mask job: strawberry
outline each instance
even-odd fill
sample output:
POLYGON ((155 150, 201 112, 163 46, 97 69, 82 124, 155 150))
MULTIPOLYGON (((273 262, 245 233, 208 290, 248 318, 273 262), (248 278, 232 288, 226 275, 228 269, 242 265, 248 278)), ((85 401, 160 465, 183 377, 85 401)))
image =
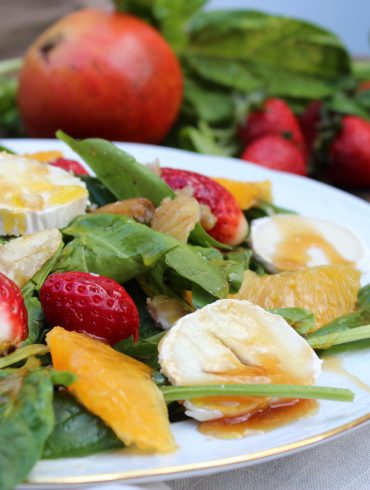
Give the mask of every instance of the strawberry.
POLYGON ((241 142, 247 145, 253 141, 267 135, 279 135, 288 139, 297 145, 302 151, 306 151, 303 135, 297 119, 286 102, 284 100, 276 98, 269 98, 264 103, 261 109, 250 113, 244 122, 239 128, 239 135, 241 142))
POLYGON ((18 344, 27 338, 28 334, 28 315, 20 288, 11 280, 0 272, 0 353, 6 353, 9 349, 11 347, 18 344))
POLYGON ((314 149, 315 143, 317 139, 318 135, 319 128, 318 127, 321 121, 321 115, 322 101, 312 101, 307 107, 305 111, 301 114, 300 119, 300 123, 307 147, 310 151, 314 149))
POLYGON ((54 273, 47 278, 40 291, 40 300, 46 320, 51 327, 60 326, 66 329, 84 333, 107 342, 112 345, 133 335, 135 342, 138 338, 139 316, 135 303, 122 286, 110 278, 83 272, 67 272, 63 273, 54 273))
POLYGON ((247 222, 240 208, 232 194, 219 184, 210 178, 198 173, 182 170, 170 168, 161 168, 161 178, 174 190, 178 190, 187 187, 191 188, 194 196, 200 204, 208 206, 213 214, 217 219, 216 223, 211 229, 207 230, 212 237, 225 244, 234 245, 240 244, 244 239, 247 233, 247 222))
POLYGON ((370 187, 370 122, 356 116, 343 116, 341 123, 341 129, 330 144, 328 156, 328 167, 325 173, 325 177, 335 184, 348 187, 370 187))
POLYGON ((73 160, 63 158, 59 158, 49 163, 53 166, 61 168, 66 171, 68 172, 72 172, 76 175, 89 175, 88 171, 78 162, 73 160))
POLYGON ((291 142, 280 136, 276 135, 268 135, 254 141, 251 145, 246 148, 241 157, 244 160, 255 163, 270 169, 283 171, 300 175, 307 175, 307 166, 304 157, 297 147, 291 142))

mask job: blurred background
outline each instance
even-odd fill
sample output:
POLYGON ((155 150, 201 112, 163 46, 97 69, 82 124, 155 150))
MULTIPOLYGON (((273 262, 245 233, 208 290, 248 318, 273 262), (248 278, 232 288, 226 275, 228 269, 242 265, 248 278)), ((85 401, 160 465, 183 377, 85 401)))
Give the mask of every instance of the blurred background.
MULTIPOLYGON (((284 14, 302 18, 317 23, 337 33, 342 39, 352 54, 357 57, 370 57, 369 41, 370 0, 304 0, 211 0, 207 8, 256 8, 277 14, 284 14)), ((70 11, 87 6, 95 6, 104 7, 112 4, 107 0, 0 0, 0 59, 16 56, 23 53, 28 44, 47 26, 55 20, 70 11)))

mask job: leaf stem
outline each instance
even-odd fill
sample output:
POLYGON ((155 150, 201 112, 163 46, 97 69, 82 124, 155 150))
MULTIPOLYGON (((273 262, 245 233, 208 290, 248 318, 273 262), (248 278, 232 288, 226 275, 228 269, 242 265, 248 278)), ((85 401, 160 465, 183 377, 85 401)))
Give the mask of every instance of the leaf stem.
POLYGON ((39 355, 43 355, 49 352, 49 348, 45 345, 41 344, 32 344, 18 349, 14 352, 4 357, 0 358, 0 369, 7 367, 20 361, 32 356, 39 355))
POLYGON ((236 385, 209 385, 187 386, 165 386, 160 388, 167 403, 178 400, 184 400, 214 396, 251 396, 292 398, 311 399, 321 399, 348 402, 352 402, 354 398, 354 393, 349 389, 315 386, 284 385, 260 384, 238 384, 236 385))
POLYGON ((333 346, 368 339, 370 339, 370 325, 366 325, 364 326, 358 327, 334 333, 334 332, 327 334, 320 335, 319 331, 315 334, 306 338, 311 347, 315 349, 327 349, 333 346))

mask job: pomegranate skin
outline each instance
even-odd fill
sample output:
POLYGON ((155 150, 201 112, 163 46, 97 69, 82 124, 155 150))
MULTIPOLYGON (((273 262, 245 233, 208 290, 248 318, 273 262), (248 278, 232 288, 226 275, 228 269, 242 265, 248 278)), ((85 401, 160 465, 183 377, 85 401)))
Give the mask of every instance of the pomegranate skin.
POLYGON ((175 55, 167 43, 157 31, 142 21, 130 15, 90 9, 85 9, 71 14, 60 20, 40 35, 27 51, 20 75, 18 103, 25 129, 31 137, 54 137, 56 130, 61 129, 76 137, 99 137, 115 140, 154 143, 160 142, 169 131, 177 116, 182 98, 183 82, 180 66, 175 55))

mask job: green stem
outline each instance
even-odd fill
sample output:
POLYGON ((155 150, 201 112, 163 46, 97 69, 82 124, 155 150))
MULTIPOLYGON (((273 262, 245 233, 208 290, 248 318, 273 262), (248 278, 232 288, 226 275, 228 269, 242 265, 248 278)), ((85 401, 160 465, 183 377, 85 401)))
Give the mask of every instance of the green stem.
POLYGON ((21 68, 23 62, 23 58, 13 58, 11 59, 5 60, 0 62, 0 76, 6 75, 17 71, 21 68))
POLYGON ((4 357, 0 358, 0 369, 4 368, 16 363, 29 357, 39 355, 43 355, 49 352, 49 348, 45 345, 41 344, 35 344, 23 347, 18 349, 14 352, 4 357))
POLYGON ((365 326, 349 329, 339 332, 320 335, 319 332, 308 337, 306 339, 310 345, 314 349, 327 349, 333 346, 368 339, 370 339, 370 325, 365 325, 365 326))
POLYGON ((285 385, 259 384, 241 384, 233 385, 209 385, 187 386, 165 386, 160 388, 167 403, 179 400, 184 400, 214 396, 253 396, 309 399, 321 399, 348 402, 352 402, 354 398, 354 393, 348 389, 314 386, 285 385))

